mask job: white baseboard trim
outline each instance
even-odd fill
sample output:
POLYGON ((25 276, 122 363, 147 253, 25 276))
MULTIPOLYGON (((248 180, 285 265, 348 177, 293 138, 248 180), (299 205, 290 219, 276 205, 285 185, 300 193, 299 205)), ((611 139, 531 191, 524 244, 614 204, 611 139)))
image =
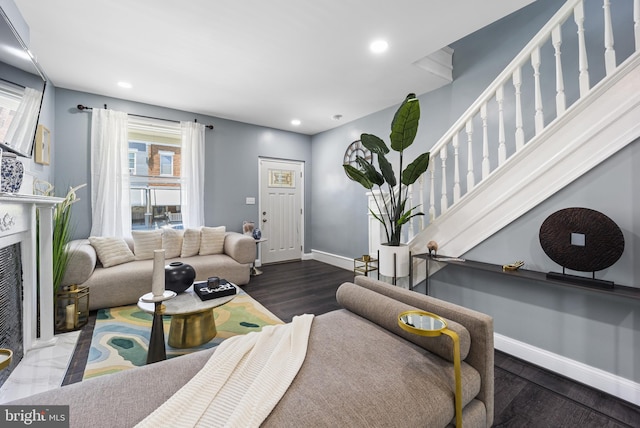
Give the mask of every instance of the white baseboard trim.
POLYGON ((494 333, 494 348, 506 353, 564 376, 581 383, 592 387, 637 405, 640 401, 640 384, 611 373, 536 347, 499 334, 494 333))
POLYGON ((313 253, 303 253, 302 256, 302 260, 314 260, 313 253))
POLYGON ((312 250, 311 254, 313 259, 334 266, 347 270, 353 271, 354 265, 353 259, 321 251, 316 250, 312 250))

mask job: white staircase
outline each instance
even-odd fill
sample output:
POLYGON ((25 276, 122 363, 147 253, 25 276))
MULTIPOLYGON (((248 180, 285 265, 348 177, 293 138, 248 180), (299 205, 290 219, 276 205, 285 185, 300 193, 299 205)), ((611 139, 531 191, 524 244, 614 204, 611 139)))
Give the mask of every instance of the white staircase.
POLYGON ((442 254, 460 256, 599 164, 640 136, 640 0, 627 3, 596 0, 569 0, 527 45, 439 141, 431 148, 431 163, 425 177, 413 186, 411 206, 420 204, 429 210, 428 225, 419 217, 408 229, 408 241, 414 254, 426 251, 426 243, 431 240, 438 242, 442 254), (613 25, 630 26, 628 33, 634 35, 634 49, 623 58, 616 59, 613 25), (604 44, 601 57, 588 59, 585 36, 585 25, 595 25, 602 28, 604 44), (625 15, 629 19, 624 22, 612 22, 611 7, 632 7, 625 15), (541 73, 548 72, 551 67, 556 88, 550 92, 541 85, 541 73), (593 10, 595 1, 600 11, 600 22, 585 20, 585 5, 593 10), (595 71, 590 77, 589 61, 605 71, 599 81, 595 71), (462 169, 466 180, 460 179, 462 169))

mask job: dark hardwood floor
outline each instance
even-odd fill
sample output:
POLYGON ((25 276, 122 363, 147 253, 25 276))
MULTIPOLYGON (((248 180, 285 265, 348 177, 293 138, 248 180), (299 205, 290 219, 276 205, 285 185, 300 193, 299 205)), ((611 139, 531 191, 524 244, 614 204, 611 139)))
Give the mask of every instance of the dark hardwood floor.
MULTIPOLYGON (((640 427, 640 407, 619 399, 503 353, 495 351, 495 427, 554 427, 606 428, 623 427, 640 427)), ((294 315, 306 313, 320 314, 339 308, 335 298, 335 293, 340 284, 353 279, 353 273, 348 271, 315 261, 304 261, 262 266, 263 274, 252 278, 248 285, 241 287, 283 321, 289 322, 294 315)), ((86 362, 93 326, 91 322, 82 331, 65 383, 79 382, 86 362), (70 377, 72 371, 80 372, 80 379, 70 377)))

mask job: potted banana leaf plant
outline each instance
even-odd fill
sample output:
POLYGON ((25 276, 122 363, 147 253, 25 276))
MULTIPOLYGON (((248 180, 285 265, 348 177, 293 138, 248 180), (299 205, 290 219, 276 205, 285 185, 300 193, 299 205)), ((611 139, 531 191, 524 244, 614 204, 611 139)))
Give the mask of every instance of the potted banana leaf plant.
POLYGON ((369 210, 373 216, 384 226, 387 242, 382 244, 380 251, 379 269, 381 275, 393 277, 407 276, 409 272, 409 248, 401 242, 403 226, 414 217, 425 215, 417 210, 417 206, 407 208, 408 186, 414 183, 429 167, 430 152, 422 153, 404 168, 404 151, 413 144, 417 133, 420 116, 420 106, 415 94, 409 94, 398 108, 391 123, 390 145, 392 149, 400 155, 398 169, 400 176, 398 181, 391 162, 386 157, 390 150, 383 140, 375 135, 364 133, 361 136, 362 145, 376 155, 379 170, 369 161, 360 156, 356 157, 357 167, 347 164, 343 165, 346 174, 350 179, 359 183, 368 190, 374 190, 375 186, 379 192, 372 192, 378 211, 369 210))

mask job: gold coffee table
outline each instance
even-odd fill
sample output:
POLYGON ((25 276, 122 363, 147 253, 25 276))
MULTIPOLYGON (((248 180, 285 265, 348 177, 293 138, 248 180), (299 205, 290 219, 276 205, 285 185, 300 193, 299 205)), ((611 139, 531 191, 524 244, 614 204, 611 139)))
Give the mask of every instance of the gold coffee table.
MULTIPOLYGON (((203 301, 194 291, 192 286, 172 299, 165 301, 163 315, 171 315, 168 343, 173 348, 187 348, 199 346, 213 339, 217 333, 214 318, 213 309, 232 300, 238 294, 238 287, 232 283, 236 289, 236 294, 219 298, 203 301)), ((138 307, 145 312, 154 313, 154 304, 138 300, 138 307)))

